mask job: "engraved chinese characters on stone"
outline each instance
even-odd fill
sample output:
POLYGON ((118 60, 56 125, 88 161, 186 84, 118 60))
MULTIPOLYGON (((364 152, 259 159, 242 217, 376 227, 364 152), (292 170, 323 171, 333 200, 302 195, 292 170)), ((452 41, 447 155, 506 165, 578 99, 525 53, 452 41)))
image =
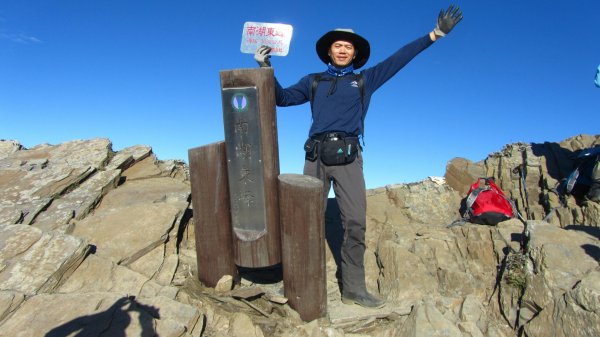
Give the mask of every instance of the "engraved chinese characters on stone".
POLYGON ((264 190, 263 169, 261 161, 260 124, 258 105, 258 95, 256 87, 243 87, 241 88, 226 88, 222 90, 225 136, 227 155, 232 224, 235 233, 240 239, 250 241, 258 238, 266 233, 266 218, 264 190))

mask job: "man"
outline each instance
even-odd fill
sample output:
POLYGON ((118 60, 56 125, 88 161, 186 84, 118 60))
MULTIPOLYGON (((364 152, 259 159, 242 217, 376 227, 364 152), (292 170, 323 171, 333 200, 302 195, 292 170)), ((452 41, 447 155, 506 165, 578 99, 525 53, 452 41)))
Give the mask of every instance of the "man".
MULTIPOLYGON (((305 148, 306 153, 304 173, 322 180, 324 184, 323 196, 326 204, 329 190, 332 184, 339 207, 344 229, 344 235, 341 251, 341 290, 343 303, 377 308, 384 306, 384 301, 369 293, 366 288, 364 266, 366 219, 366 192, 361 151, 358 139, 364 132, 364 121, 372 94, 417 55, 438 39, 448 34, 462 18, 462 13, 458 7, 451 6, 445 11, 440 11, 435 29, 428 34, 406 45, 382 62, 364 70, 358 75, 353 72, 367 63, 370 53, 369 41, 349 29, 336 29, 325 34, 316 43, 317 56, 327 65, 327 72, 307 75, 291 87, 283 88, 276 79, 276 105, 289 106, 311 102, 312 122, 305 148)), ((270 66, 270 47, 261 45, 255 53, 255 59, 262 68, 270 66)))

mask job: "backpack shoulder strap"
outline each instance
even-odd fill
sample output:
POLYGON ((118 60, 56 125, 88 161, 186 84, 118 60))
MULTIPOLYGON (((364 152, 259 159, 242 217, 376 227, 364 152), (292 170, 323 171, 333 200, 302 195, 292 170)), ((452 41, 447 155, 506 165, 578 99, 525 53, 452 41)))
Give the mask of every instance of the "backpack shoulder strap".
POLYGON ((488 187, 483 187, 485 188, 477 188, 472 191, 468 196, 466 200, 466 205, 468 209, 472 209, 472 207, 475 201, 481 192, 489 190, 492 190, 488 187))
POLYGON ((322 80, 322 74, 324 73, 313 73, 312 76, 311 86, 309 96, 311 110, 312 112, 314 99, 319 82, 322 80))
POLYGON ((365 120, 367 111, 366 110, 364 101, 365 91, 364 78, 362 72, 359 73, 355 75, 360 94, 362 113, 361 119, 362 137, 363 146, 365 145, 364 141, 365 125, 365 120))
POLYGON ((315 73, 312 80, 311 87, 310 97, 311 105, 312 105, 318 84, 321 80, 322 75, 320 74, 322 73, 315 73))
MULTIPOLYGON (((357 74, 353 74, 357 83, 359 89, 361 102, 363 109, 363 124, 364 122, 364 113, 365 115, 364 106, 364 79, 361 72, 357 74)), ((322 79, 322 73, 315 73, 311 75, 313 76, 311 84, 310 97, 311 108, 314 100, 315 93, 319 83, 322 79)))
POLYGON ((362 107, 363 107, 363 124, 364 122, 364 116, 366 112, 365 110, 364 112, 364 91, 365 93, 364 86, 364 79, 362 75, 362 72, 358 74, 357 73, 356 78, 359 89, 362 107))
MULTIPOLYGON (((362 109, 361 124, 362 131, 364 136, 364 123, 366 115, 366 111, 364 101, 365 92, 364 85, 364 80, 362 72, 353 75, 357 83, 359 90, 362 109)), ((314 73, 312 78, 310 91, 309 96, 311 110, 312 112, 314 99, 319 82, 323 80, 322 75, 324 73, 314 73)), ((363 146, 364 144, 364 137, 363 139, 363 146)))

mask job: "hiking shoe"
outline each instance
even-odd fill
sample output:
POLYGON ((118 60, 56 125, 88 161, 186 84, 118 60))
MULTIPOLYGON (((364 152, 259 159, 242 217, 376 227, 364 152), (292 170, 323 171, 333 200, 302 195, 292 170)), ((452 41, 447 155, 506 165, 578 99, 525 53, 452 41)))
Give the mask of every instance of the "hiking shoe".
POLYGON ((355 304, 368 308, 380 308, 385 305, 385 301, 371 294, 366 291, 358 294, 349 292, 342 294, 341 302, 348 305, 355 304))

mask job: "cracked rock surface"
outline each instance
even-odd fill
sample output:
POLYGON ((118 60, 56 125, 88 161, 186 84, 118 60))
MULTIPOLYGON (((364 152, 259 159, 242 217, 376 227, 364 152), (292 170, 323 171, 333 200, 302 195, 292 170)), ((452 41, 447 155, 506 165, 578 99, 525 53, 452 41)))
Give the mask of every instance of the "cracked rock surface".
MULTIPOLYGON (((600 204, 568 195, 562 202, 553 187, 571 171, 577 151, 600 144, 600 136, 579 135, 557 143, 517 143, 508 145, 479 162, 457 157, 448 162, 445 178, 430 178, 410 184, 390 185, 368 191, 367 248, 365 258, 368 288, 388 302, 381 310, 342 304, 335 276, 337 256, 331 239, 326 251, 327 289, 327 317, 304 323, 283 297, 283 285, 277 267, 257 274, 240 273, 240 279, 226 278, 214 289, 198 282, 194 224, 188 168, 181 160, 158 161, 149 146, 135 145, 115 152, 109 139, 77 140, 56 145, 42 144, 27 150, 15 140, 0 140, 0 336, 167 336, 328 336, 415 336, 499 337, 520 336, 600 336, 600 204), (527 222, 511 219, 493 227, 467 223, 461 226, 447 227, 461 216, 461 205, 470 184, 479 176, 495 176, 498 186, 512 199, 527 222)), ((328 240, 342 233, 339 214, 332 200, 326 214, 328 240)))

